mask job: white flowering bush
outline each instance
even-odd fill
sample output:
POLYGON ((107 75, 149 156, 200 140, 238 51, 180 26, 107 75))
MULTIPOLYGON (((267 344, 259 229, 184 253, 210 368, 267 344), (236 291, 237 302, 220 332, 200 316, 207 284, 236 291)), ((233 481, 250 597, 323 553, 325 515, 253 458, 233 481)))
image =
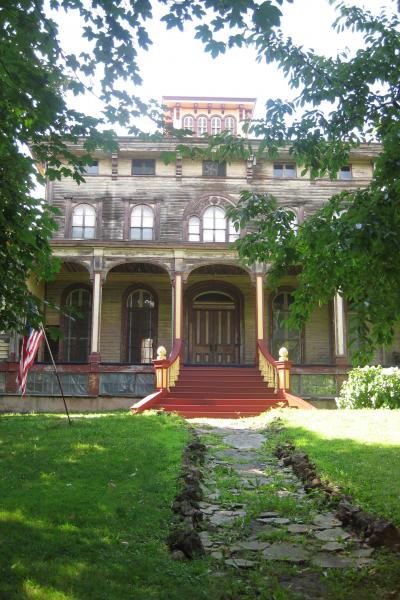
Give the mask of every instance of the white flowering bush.
POLYGON ((349 372, 348 378, 342 385, 339 396, 336 400, 338 408, 345 409, 376 408, 386 408, 393 409, 400 408, 400 368, 383 368, 380 366, 367 366, 365 367, 358 367, 349 372))

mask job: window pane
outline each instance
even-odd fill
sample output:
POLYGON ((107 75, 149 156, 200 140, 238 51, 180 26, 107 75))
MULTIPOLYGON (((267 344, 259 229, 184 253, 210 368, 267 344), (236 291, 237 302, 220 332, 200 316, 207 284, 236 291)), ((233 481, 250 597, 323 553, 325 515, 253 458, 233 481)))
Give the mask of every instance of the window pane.
POLYGON ((293 164, 286 164, 285 167, 285 173, 286 177, 295 177, 296 173, 295 165, 293 164))
POLYGON ((205 117, 199 117, 197 123, 197 133, 199 136, 207 133, 207 118, 205 117))
POLYGON ((221 119, 218 117, 213 117, 211 120, 211 131, 212 135, 215 135, 221 132, 221 127, 222 129, 221 123, 221 119))
POLYGON ((188 240, 190 241, 199 242, 200 240, 200 234, 196 233, 189 233, 188 240))
POLYGON ((229 132, 230 133, 234 133, 235 131, 235 122, 233 117, 226 117, 225 120, 225 130, 229 132))
POLYGON ((73 226, 82 226, 83 222, 83 215, 78 215, 74 213, 73 215, 72 222, 73 226))
POLYGON ((132 175, 140 176, 147 175, 155 175, 155 159, 132 159, 132 175))
POLYGON ((90 174, 95 175, 93 174, 98 174, 99 170, 98 160, 94 160, 92 165, 87 165, 85 168, 85 170, 86 174, 90 174))
POLYGON ((149 215, 151 216, 144 216, 143 219, 143 227, 153 227, 153 215, 149 215))
POLYGON ((96 226, 95 225, 95 216, 93 215, 86 215, 85 218, 85 226, 92 227, 96 226))
POLYGON ((93 227, 85 227, 83 231, 83 237, 86 239, 93 239, 95 236, 95 228, 93 227))
POLYGON ((214 219, 211 217, 204 217, 203 220, 203 227, 206 229, 213 229, 214 227, 214 219))
POLYGON ((141 217, 139 216, 133 216, 132 214, 131 221, 131 226, 134 227, 140 227, 141 225, 141 217))
POLYGON ((74 208, 74 215, 83 215, 84 211, 84 206, 86 205, 78 205, 78 206, 74 208))
POLYGON ((339 172, 339 178, 347 180, 352 178, 352 172, 351 167, 350 165, 346 165, 341 168, 339 172))
POLYGON ((213 231, 208 229, 204 229, 203 232, 203 241, 208 242, 213 242, 214 240, 213 235, 213 231))
POLYGON ((130 238, 133 240, 138 240, 142 239, 141 236, 142 229, 140 228, 135 227, 131 228, 131 233, 130 238))
POLYGON ((283 177, 283 164, 277 163, 275 163, 273 167, 274 175, 274 176, 279 177, 283 177))
POLYGON ((152 240, 153 238, 153 229, 151 228, 143 228, 142 233, 143 231, 143 235, 142 239, 145 240, 152 240))
POLYGON ((216 230, 215 233, 215 241, 218 242, 225 242, 226 240, 226 234, 225 229, 221 230, 216 230))
POLYGON ((72 238, 75 239, 81 239, 83 236, 83 231, 82 227, 73 227, 72 230, 72 238))
POLYGON ((185 116, 183 120, 183 128, 186 129, 193 131, 193 127, 194 123, 193 117, 189 116, 185 116))

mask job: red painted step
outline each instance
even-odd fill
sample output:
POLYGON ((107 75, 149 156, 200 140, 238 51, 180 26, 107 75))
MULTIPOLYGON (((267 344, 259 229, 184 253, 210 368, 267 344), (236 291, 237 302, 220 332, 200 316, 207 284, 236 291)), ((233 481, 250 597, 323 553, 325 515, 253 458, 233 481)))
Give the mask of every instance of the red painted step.
POLYGON ((257 367, 221 367, 215 366, 189 367, 185 366, 181 368, 177 384, 153 408, 175 412, 187 418, 201 417, 232 418, 240 416, 255 416, 278 405, 282 402, 286 403, 281 392, 276 392, 264 382, 257 367))

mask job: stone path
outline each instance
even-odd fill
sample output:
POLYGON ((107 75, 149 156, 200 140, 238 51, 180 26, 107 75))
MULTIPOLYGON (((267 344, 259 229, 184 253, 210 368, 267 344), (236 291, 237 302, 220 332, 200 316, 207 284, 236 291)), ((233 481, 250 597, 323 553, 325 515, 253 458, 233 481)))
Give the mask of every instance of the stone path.
POLYGON ((302 567, 292 576, 282 573, 280 584, 307 599, 324 598, 323 581, 313 572, 313 567, 325 569, 337 569, 360 568, 373 563, 373 551, 351 532, 345 530, 334 514, 325 510, 320 499, 314 495, 308 496, 292 470, 263 448, 267 434, 235 428, 195 426, 195 430, 208 448, 208 458, 204 471, 204 501, 199 504, 203 515, 203 530, 200 534, 205 551, 216 561, 216 569, 234 568, 242 571, 259 569, 267 560, 302 567))

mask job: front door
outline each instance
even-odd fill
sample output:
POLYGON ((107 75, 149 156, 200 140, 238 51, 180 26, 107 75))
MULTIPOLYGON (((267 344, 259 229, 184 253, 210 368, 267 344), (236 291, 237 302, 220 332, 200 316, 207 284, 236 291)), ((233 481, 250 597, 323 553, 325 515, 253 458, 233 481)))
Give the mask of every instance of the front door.
POLYGON ((226 293, 214 292, 205 292, 195 297, 192 308, 189 331, 189 361, 194 364, 211 364, 218 365, 237 364, 239 360, 239 338, 237 322, 237 313, 235 303, 232 297, 226 293))

